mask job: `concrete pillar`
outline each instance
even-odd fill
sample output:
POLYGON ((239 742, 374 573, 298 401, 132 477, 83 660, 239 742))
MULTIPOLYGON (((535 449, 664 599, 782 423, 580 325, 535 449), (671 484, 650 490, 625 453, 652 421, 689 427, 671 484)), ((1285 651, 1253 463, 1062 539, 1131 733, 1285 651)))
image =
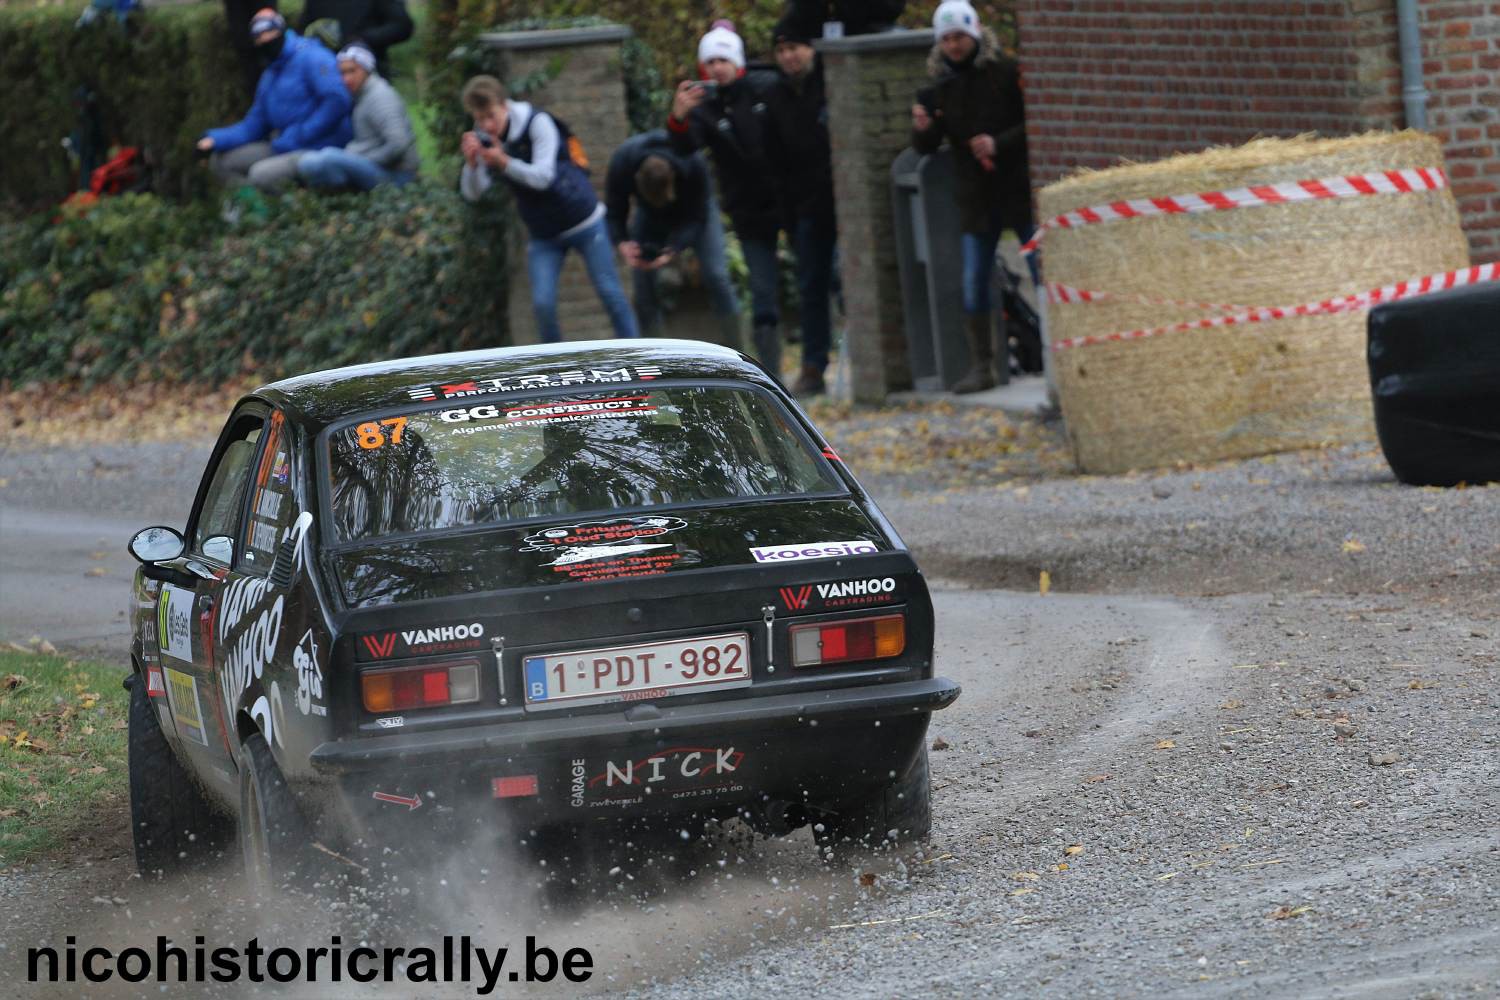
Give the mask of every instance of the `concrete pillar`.
MULTIPOLYGON (((511 85, 528 78, 545 81, 520 97, 562 118, 581 141, 590 163, 590 176, 602 199, 609 157, 629 134, 624 78, 622 70, 622 44, 633 32, 621 24, 585 28, 481 34, 480 41, 501 53, 502 79, 511 85)), ((564 340, 608 339, 615 335, 578 255, 570 253, 559 284, 559 316, 564 340)), ((508 324, 512 344, 530 344, 538 341, 531 305, 525 253, 526 232, 517 219, 511 240, 510 273, 495 279, 508 281, 508 324)), ((629 275, 621 275, 629 294, 629 275)))
POLYGON ((821 40, 817 45, 825 64, 829 98, 829 118, 839 232, 841 276, 847 317, 846 346, 850 361, 852 396, 859 402, 881 402, 891 390, 911 387, 906 345, 891 196, 891 163, 910 142, 912 105, 916 90, 927 82, 926 55, 933 42, 931 31, 897 31, 888 33, 821 40))

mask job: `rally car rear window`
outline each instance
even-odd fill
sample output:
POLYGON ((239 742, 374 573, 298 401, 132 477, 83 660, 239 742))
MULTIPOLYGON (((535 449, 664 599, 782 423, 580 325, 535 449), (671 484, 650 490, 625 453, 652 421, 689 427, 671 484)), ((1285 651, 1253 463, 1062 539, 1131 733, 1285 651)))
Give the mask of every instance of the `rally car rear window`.
POLYGON ((361 419, 333 429, 328 439, 332 514, 338 538, 343 542, 612 510, 838 492, 843 488, 775 401, 753 390, 708 386, 686 386, 553 395, 522 400, 452 402, 383 418, 361 419))

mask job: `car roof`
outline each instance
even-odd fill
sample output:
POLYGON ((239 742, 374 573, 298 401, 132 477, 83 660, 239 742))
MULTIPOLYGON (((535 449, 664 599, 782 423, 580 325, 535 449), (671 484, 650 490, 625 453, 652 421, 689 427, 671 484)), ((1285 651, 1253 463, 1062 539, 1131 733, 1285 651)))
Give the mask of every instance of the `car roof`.
POLYGON ((730 379, 774 387, 775 383, 758 365, 736 350, 700 341, 643 338, 512 347, 412 357, 314 372, 273 382, 249 394, 278 406, 312 433, 347 416, 404 405, 543 388, 572 391, 659 379, 730 379), (474 382, 472 390, 461 387, 474 382))

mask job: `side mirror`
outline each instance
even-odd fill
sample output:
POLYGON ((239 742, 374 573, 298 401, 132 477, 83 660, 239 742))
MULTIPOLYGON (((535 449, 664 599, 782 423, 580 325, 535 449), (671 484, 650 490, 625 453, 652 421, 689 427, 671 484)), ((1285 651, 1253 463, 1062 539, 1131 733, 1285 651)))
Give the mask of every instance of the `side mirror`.
POLYGON ((226 565, 232 564, 234 553, 234 541, 228 536, 221 535, 208 538, 202 544, 202 554, 207 558, 226 565))
POLYGON ((152 526, 135 533, 127 547, 132 556, 142 563, 149 565, 172 560, 181 557, 185 550, 185 541, 182 535, 173 528, 161 526, 152 526))

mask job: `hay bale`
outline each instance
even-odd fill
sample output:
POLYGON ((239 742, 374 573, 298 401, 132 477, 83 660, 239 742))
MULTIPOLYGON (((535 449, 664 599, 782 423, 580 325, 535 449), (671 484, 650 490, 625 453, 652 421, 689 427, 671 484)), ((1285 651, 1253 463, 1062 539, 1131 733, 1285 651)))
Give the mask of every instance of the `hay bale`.
MULTIPOLYGON (((1363 311, 1185 332, 1072 348, 1053 353, 1060 402, 1079 465, 1084 471, 1105 473, 1190 461, 1206 461, 1374 438, 1372 408, 1364 356, 1363 311)), ((1468 252, 1452 190, 1443 190, 1265 205, 1211 213, 1138 218, 1049 231, 1044 245, 1046 280, 1089 290, 1182 301, 1277 307, 1363 292, 1401 279, 1468 266, 1468 252)), ((1239 146, 1075 175, 1040 190, 1042 218, 1123 199, 1162 197, 1389 170, 1442 167, 1442 150, 1436 138, 1410 131, 1335 139, 1261 139, 1239 146)), ((1162 326, 1212 315, 1194 307, 1110 301, 1049 307, 1051 341, 1162 326)))

